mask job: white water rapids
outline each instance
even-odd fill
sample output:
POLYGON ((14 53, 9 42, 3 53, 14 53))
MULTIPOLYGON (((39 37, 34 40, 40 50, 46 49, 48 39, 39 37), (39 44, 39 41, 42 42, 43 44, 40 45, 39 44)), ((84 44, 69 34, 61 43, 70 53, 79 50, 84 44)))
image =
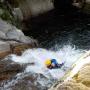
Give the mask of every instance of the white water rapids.
MULTIPOLYGON (((18 62, 16 63, 23 65, 21 64, 36 63, 33 65, 27 65, 27 66, 23 72, 19 73, 15 76, 16 78, 16 79, 9 81, 5 84, 3 86, 4 89, 1 90, 8 90, 7 88, 11 87, 10 86, 11 84, 11 86, 16 84, 19 81, 17 80, 21 80, 24 76, 25 77, 30 74, 32 73, 34 76, 34 73, 38 74, 42 74, 43 75, 47 78, 48 78, 49 81, 49 79, 53 79, 57 80, 63 77, 67 71, 71 68, 72 64, 74 64, 80 57, 83 53, 83 50, 76 50, 74 46, 74 49, 72 46, 68 45, 64 46, 63 48, 59 48, 58 51, 53 51, 40 48, 29 49, 24 52, 23 53, 21 56, 13 55, 15 54, 9 55, 11 56, 11 60, 15 62, 18 62), (65 62, 65 63, 62 68, 58 69, 47 69, 44 63, 46 59, 55 59, 59 62, 57 63, 65 62)), ((45 86, 47 84, 48 86, 47 80, 46 81, 42 80, 39 76, 37 79, 39 82, 40 84, 41 82, 42 86, 45 86)), ((11 88, 10 90, 12 90, 11 88)))
POLYGON ((55 52, 56 51, 52 51, 40 48, 34 49, 29 49, 24 52, 21 56, 14 55, 10 55, 12 56, 12 59, 11 60, 20 64, 33 63, 34 61, 35 65, 29 66, 27 66, 27 69, 26 67, 25 72, 27 72, 31 71, 37 73, 43 73, 43 75, 45 71, 46 73, 46 71, 51 73, 52 77, 58 79, 63 76, 65 72, 61 69, 66 69, 70 68, 75 61, 82 55, 82 51, 80 50, 75 50, 75 48, 70 47, 72 46, 66 45, 68 46, 64 46, 61 50, 60 48, 59 50, 55 52), (46 59, 56 59, 58 63, 60 63, 65 62, 64 67, 60 69, 47 69, 44 62, 45 62, 46 59))

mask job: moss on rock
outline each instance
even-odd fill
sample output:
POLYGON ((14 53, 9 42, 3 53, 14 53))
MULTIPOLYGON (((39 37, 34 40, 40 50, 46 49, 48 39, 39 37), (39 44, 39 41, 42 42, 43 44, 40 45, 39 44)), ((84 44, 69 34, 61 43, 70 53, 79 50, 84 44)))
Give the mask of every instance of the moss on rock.
POLYGON ((6 21, 10 23, 11 24, 15 25, 16 27, 20 28, 20 22, 15 16, 14 18, 13 10, 12 6, 7 2, 5 1, 1 2, 0 0, 0 17, 1 19, 6 21))

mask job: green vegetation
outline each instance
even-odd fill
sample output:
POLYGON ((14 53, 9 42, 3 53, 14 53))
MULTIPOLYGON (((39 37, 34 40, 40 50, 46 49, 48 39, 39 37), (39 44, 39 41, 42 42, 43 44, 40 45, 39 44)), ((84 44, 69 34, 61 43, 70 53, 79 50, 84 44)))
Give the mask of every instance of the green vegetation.
POLYGON ((12 10, 13 12, 13 9, 8 2, 5 1, 1 2, 1 0, 0 1, 0 18, 16 26, 16 27, 20 28, 20 21, 16 18, 14 16, 12 10))

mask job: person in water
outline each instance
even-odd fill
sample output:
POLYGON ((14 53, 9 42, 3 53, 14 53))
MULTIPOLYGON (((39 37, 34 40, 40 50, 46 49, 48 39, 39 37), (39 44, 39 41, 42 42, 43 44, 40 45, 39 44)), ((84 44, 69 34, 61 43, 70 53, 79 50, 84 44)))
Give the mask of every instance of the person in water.
POLYGON ((46 67, 50 69, 55 69, 60 68, 65 64, 63 63, 59 64, 56 59, 49 59, 45 61, 45 63, 46 67))

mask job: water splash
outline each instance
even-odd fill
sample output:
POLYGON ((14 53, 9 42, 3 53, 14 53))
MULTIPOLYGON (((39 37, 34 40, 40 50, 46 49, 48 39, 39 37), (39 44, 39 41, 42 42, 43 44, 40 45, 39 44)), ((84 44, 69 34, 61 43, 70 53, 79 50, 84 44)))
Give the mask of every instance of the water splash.
POLYGON ((83 53, 85 54, 81 56, 83 57, 79 57, 81 58, 77 60, 79 61, 77 61, 72 65, 74 66, 70 73, 69 74, 69 75, 66 79, 66 81, 71 79, 75 76, 73 75, 76 75, 82 67, 86 64, 90 63, 90 51, 85 52, 87 53, 83 53))
POLYGON ((50 83, 51 86, 51 80, 54 79, 52 80, 57 80, 63 77, 67 71, 71 68, 72 64, 76 62, 81 55, 83 54, 83 50, 76 50, 75 47, 73 49, 72 46, 68 45, 66 45, 62 48, 58 48, 58 51, 47 50, 45 49, 39 48, 29 49, 24 52, 21 56, 13 55, 15 54, 10 55, 9 60, 11 60, 18 63, 18 64, 22 64, 35 63, 34 65, 27 65, 27 66, 24 71, 25 72, 22 72, 19 76, 17 73, 16 77, 18 77, 14 80, 8 81, 9 82, 2 87, 5 87, 5 90, 8 86, 9 88, 11 84, 12 85, 11 83, 13 82, 15 84, 19 81, 17 80, 22 80, 22 79, 30 74, 30 76, 32 72, 34 74, 32 75, 37 74, 38 74, 36 81, 36 82, 40 82, 38 83, 42 85, 40 86, 50 85, 46 83, 50 83), (57 59, 58 63, 65 62, 65 63, 62 68, 58 69, 53 69, 51 70, 47 68, 46 67, 44 63, 46 59, 54 59, 52 58, 57 59), (39 77, 41 75, 45 76, 47 82, 45 83, 43 82, 43 78, 39 77))
POLYGON ((62 73, 61 76, 63 76, 65 71, 64 71, 67 67, 70 68, 73 63, 76 62, 77 59, 83 54, 82 50, 76 50, 75 47, 73 48, 69 45, 67 45, 62 48, 60 49, 59 47, 58 51, 53 51, 40 48, 34 49, 36 48, 32 49, 29 49, 24 52, 21 56, 13 55, 11 55, 11 60, 20 64, 31 63, 35 63, 35 65, 33 66, 29 66, 24 70, 27 72, 31 71, 34 72, 39 73, 43 73, 44 75, 44 72, 49 71, 53 77, 54 76, 56 78, 60 78, 60 76, 56 77, 58 76, 54 74, 62 73), (59 64, 60 63, 65 62, 64 66, 62 67, 64 68, 58 69, 50 70, 46 68, 45 64, 44 63, 46 59, 53 59, 53 58, 57 60, 59 64))

